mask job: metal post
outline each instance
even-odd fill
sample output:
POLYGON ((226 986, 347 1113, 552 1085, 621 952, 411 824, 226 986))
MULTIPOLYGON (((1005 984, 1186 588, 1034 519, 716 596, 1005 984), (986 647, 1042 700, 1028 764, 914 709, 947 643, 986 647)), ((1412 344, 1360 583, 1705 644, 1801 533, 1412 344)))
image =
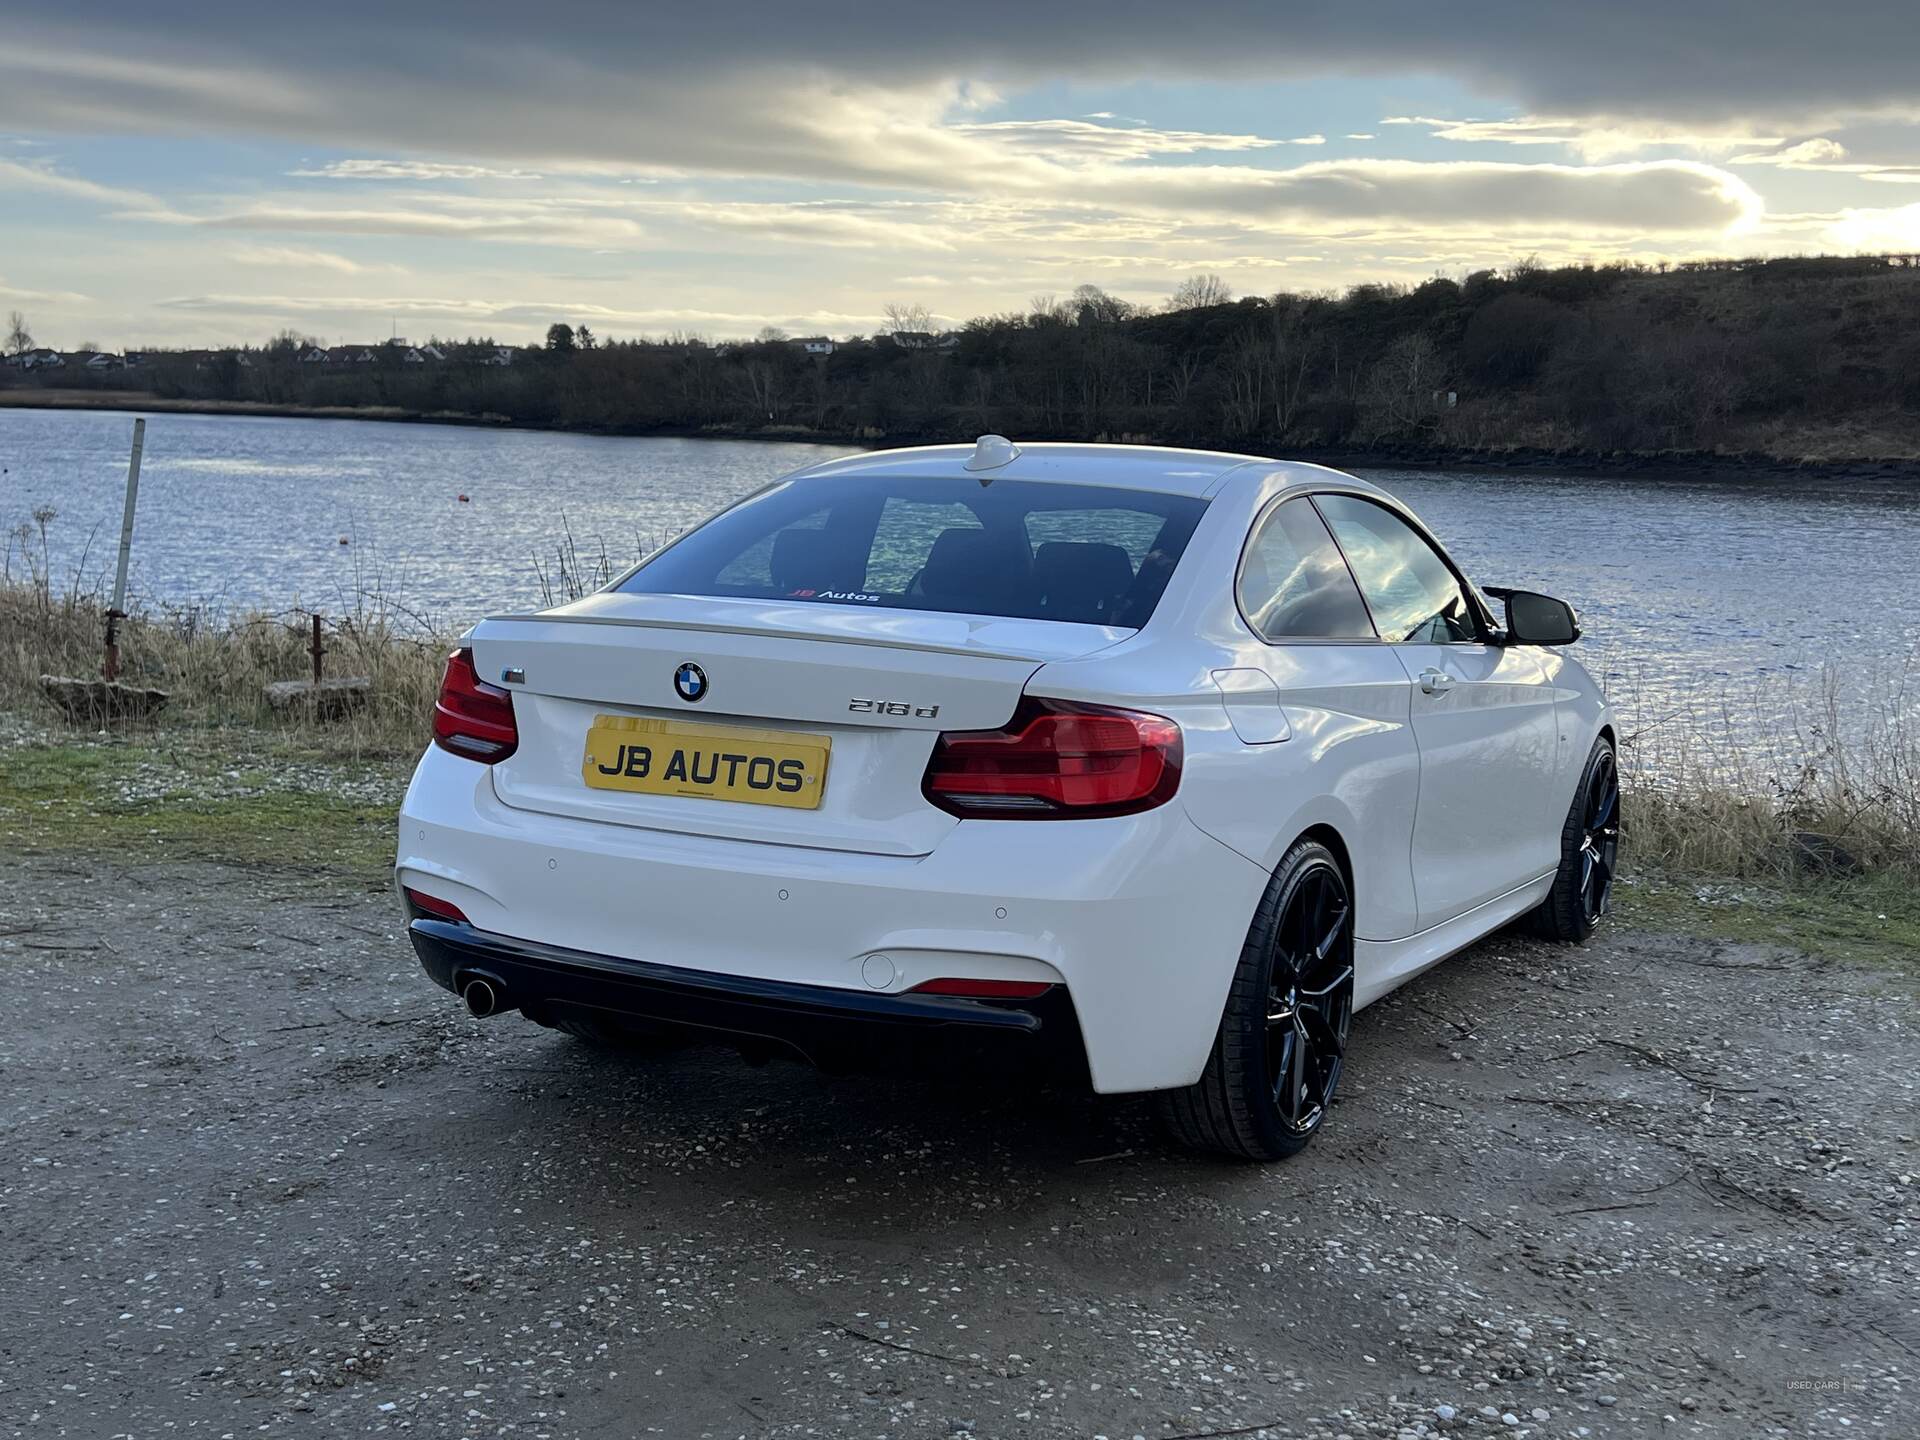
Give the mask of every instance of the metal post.
POLYGON ((117 622, 125 616, 124 608, 146 420, 136 417, 127 480, 115 586, 111 605, 107 613, 103 675, 110 682, 116 680, 119 670, 119 658, 117 642, 117 622))
POLYGON ((309 649, 312 660, 312 681, 316 687, 322 682, 322 658, 325 652, 322 645, 322 618, 317 612, 311 615, 311 637, 309 649))

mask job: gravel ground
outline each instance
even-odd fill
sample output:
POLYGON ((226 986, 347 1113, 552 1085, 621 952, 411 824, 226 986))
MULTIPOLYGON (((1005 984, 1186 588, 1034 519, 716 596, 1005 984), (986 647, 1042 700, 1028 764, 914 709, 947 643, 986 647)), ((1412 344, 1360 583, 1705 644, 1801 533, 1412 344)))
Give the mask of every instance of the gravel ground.
POLYGON ((287 873, 41 857, 5 861, 0 898, 0 1436, 318 1435, 571 1436, 1516 1436, 1920 1435, 1916 1039, 1909 983, 1773 951, 1622 931, 1578 952, 1498 936, 1363 1013, 1330 1129, 1296 1162, 1264 1169, 1216 1164, 1168 1148, 1140 1103, 982 1087, 976 1079, 829 1079, 788 1064, 752 1070, 721 1050, 612 1058, 512 1017, 476 1023, 418 973, 386 897, 315 891, 287 873))

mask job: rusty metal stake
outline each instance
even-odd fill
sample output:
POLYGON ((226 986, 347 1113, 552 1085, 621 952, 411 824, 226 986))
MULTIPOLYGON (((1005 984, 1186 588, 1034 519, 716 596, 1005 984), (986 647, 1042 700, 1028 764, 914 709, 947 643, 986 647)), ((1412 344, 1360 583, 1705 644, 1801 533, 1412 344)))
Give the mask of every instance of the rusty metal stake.
POLYGON ((312 680, 316 687, 322 682, 323 664, 322 657, 326 652, 322 644, 322 618, 317 612, 311 616, 311 637, 309 649, 312 660, 312 680))
POLYGON ((119 671, 119 655, 117 641, 117 622, 126 616, 124 607, 146 421, 136 417, 126 488, 114 594, 106 615, 105 652, 102 670, 103 677, 109 682, 116 681, 119 671))

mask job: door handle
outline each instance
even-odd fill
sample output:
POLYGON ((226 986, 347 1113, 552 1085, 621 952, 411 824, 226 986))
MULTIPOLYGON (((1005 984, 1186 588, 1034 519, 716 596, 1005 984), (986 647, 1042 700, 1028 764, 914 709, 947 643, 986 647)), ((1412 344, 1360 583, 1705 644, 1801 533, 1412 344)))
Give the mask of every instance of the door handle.
POLYGON ((1454 683, 1453 678, 1444 672, 1432 667, 1421 672, 1419 679, 1420 687, 1423 693, 1430 695, 1444 694, 1452 688, 1454 683))

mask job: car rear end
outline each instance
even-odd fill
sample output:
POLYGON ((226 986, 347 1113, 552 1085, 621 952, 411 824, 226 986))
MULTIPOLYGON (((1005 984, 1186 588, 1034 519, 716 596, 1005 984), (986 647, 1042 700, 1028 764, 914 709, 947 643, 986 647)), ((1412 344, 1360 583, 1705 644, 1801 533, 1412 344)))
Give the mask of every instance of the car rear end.
POLYGON ((1202 1061, 1220 1003, 1182 982, 1182 957, 1202 948, 1235 952, 1265 876, 1194 827, 1177 800, 1184 750, 1181 709, 1049 697, 1047 667, 1125 648, 1141 632, 1205 505, 1191 495, 1081 485, 865 473, 779 485, 702 527, 601 593, 553 611, 485 620, 450 660, 434 734, 403 805, 397 870, 415 945, 431 977, 482 1009, 518 1009, 548 1022, 575 1015, 724 1035, 752 1050, 785 1045, 827 1065, 916 1052, 934 1039, 1083 1055, 1097 1090, 1140 1090, 1185 1083, 1202 1061))

